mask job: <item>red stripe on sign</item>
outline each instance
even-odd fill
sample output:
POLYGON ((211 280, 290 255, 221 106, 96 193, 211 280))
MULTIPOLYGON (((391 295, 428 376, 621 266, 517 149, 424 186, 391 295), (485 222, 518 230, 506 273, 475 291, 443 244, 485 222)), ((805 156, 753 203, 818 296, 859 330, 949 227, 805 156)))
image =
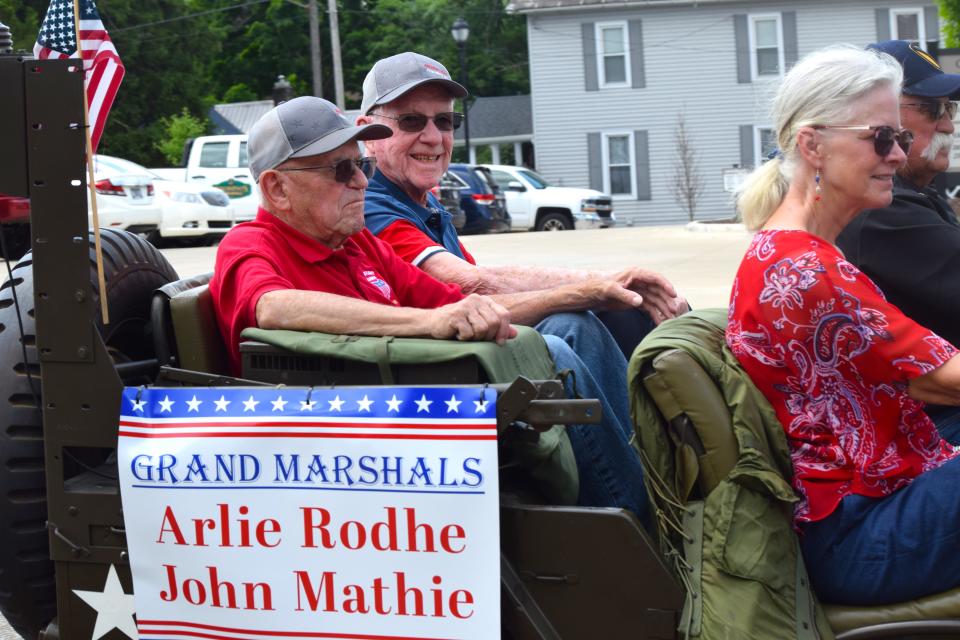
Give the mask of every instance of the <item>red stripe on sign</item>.
POLYGON ((199 635, 199 634, 171 629, 144 629, 144 626, 158 626, 173 625, 191 628, 239 634, 246 634, 260 636, 302 638, 338 639, 347 640, 451 640, 449 639, 415 636, 380 635, 347 633, 281 631, 277 631, 231 628, 206 624, 177 621, 137 620, 139 634, 152 634, 171 633, 179 635, 193 635, 199 637, 236 639, 232 636, 199 635))
POLYGON ((117 435, 138 438, 170 438, 193 437, 254 437, 329 438, 378 439, 428 440, 497 440, 497 435, 455 435, 411 434, 364 434, 342 433, 276 432, 218 432, 214 433, 204 432, 162 433, 143 433, 120 431, 117 435))

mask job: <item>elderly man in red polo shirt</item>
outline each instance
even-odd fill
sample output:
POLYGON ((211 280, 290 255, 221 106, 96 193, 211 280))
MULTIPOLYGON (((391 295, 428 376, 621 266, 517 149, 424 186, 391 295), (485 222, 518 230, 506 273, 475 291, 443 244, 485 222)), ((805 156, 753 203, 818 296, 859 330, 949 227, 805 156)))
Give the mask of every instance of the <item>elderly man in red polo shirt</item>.
POLYGON ((240 332, 249 327, 373 335, 422 336, 446 339, 503 341, 516 334, 506 310, 488 297, 477 295, 464 296, 458 287, 442 283, 397 257, 392 248, 364 229, 364 192, 376 160, 361 157, 357 141, 389 137, 390 128, 380 125, 352 126, 335 105, 316 97, 300 97, 275 107, 252 127, 248 142, 250 170, 260 186, 261 206, 254 221, 238 225, 223 238, 217 254, 215 273, 210 285, 221 332, 227 342, 234 374, 240 372, 240 332))

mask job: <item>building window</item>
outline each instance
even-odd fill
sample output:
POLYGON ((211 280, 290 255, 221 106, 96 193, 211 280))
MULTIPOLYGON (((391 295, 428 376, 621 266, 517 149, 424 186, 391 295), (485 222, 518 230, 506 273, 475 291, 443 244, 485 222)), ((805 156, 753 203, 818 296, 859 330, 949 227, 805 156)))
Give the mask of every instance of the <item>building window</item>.
POLYGON ((602 137, 603 143, 602 147, 604 164, 604 191, 613 196, 636 197, 636 162, 634 148, 633 132, 619 132, 617 133, 605 133, 602 137))
POLYGON ((780 14, 767 14, 763 15, 751 15, 749 21, 749 30, 751 61, 751 72, 754 80, 759 78, 780 76, 784 67, 782 30, 780 14))
POLYGON ((615 23, 597 23, 596 28, 597 54, 599 70, 600 87, 615 87, 630 86, 631 81, 629 63, 628 27, 625 21, 615 23))
POLYGON ((922 8, 907 8, 903 9, 890 9, 890 31, 893 39, 905 40, 924 44, 926 40, 924 17, 922 8))
POLYGON ((773 128, 768 126, 756 126, 754 129, 754 166, 759 166, 770 159, 769 155, 778 148, 776 134, 773 128))

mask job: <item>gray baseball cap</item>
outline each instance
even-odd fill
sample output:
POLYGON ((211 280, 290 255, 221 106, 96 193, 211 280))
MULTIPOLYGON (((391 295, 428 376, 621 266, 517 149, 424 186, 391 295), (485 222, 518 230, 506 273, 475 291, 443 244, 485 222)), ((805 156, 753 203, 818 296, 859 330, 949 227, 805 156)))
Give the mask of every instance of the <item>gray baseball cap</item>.
POLYGON ((377 61, 364 79, 361 113, 367 116, 375 106, 391 102, 417 87, 427 83, 441 84, 456 98, 464 98, 470 93, 460 84, 452 80, 445 66, 438 61, 414 52, 405 52, 377 61))
POLYGON ((276 106, 258 120, 249 131, 247 147, 249 168, 256 182, 263 171, 274 168, 289 159, 326 153, 354 140, 369 140, 386 138, 392 136, 392 130, 385 125, 371 124, 356 126, 351 124, 336 105, 317 97, 301 96, 276 106))

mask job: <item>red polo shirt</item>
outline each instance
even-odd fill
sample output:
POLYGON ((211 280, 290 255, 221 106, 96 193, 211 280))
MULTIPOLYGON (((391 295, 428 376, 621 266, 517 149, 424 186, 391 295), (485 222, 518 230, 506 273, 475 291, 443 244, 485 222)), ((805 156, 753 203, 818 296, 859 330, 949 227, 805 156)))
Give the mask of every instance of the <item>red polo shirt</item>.
POLYGON ((435 308, 461 300, 464 296, 456 286, 442 283, 399 258, 388 244, 378 239, 365 229, 348 239, 342 248, 333 250, 296 230, 261 208, 255 220, 237 226, 224 237, 218 248, 215 270, 210 286, 220 330, 229 351, 234 374, 240 374, 239 336, 246 327, 256 327, 256 306, 262 294, 276 290, 303 290, 324 292, 393 306, 435 308))

